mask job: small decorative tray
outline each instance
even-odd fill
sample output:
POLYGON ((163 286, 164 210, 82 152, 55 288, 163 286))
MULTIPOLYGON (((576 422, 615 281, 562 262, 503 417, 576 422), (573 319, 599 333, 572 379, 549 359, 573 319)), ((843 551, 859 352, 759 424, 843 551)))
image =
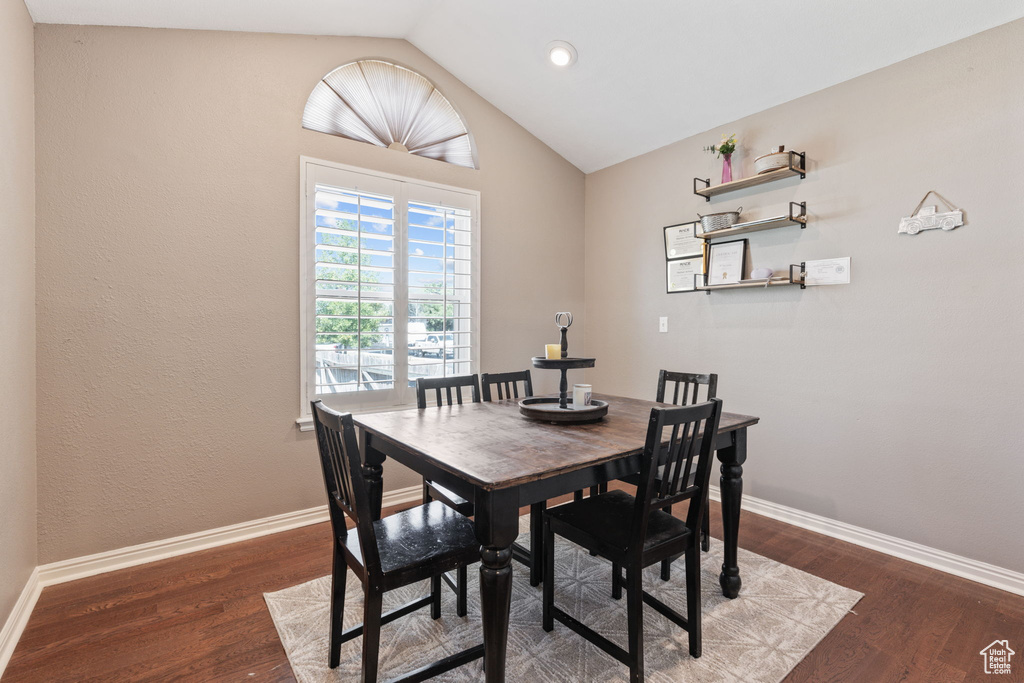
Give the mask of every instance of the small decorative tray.
POLYGON ((568 407, 564 409, 559 407, 560 398, 556 397, 531 397, 519 402, 521 414, 531 419, 553 423, 588 423, 600 421, 608 413, 608 402, 593 398, 591 405, 580 409, 572 408, 572 399, 568 397, 567 402, 568 407))

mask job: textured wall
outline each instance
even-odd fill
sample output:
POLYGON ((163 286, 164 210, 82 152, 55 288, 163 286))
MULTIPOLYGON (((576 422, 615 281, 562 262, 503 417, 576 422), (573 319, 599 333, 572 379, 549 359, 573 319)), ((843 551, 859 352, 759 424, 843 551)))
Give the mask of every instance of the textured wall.
MULTIPOLYGON (((482 370, 520 368, 551 335, 554 310, 583 311, 583 174, 404 41, 98 27, 39 26, 37 40, 39 405, 61 421, 49 421, 39 435, 40 561, 49 562, 319 505, 324 499, 311 433, 300 433, 293 423, 299 412, 298 232, 299 154, 480 190, 482 194, 482 370), (303 130, 299 127, 305 99, 320 77, 341 64, 363 57, 382 57, 412 67, 434 81, 464 115, 477 143, 479 172, 303 130)), ((385 470, 386 489, 412 485, 418 479, 396 466, 385 470)), ((583 315, 576 336, 582 344, 583 315)))
POLYGON ((36 564, 36 524, 35 291, 34 270, 35 256, 33 24, 22 0, 0 0, 0 622, 2 626, 36 564))
MULTIPOLYGON (((596 390, 651 397, 659 368, 720 373, 719 393, 729 411, 759 415, 763 422, 751 430, 744 489, 753 496, 1024 572, 1024 547, 1016 540, 1024 522, 1019 490, 1024 477, 1021 437, 1024 319, 1018 287, 1024 276, 1023 167, 1024 21, 1017 21, 589 175, 586 187, 587 354, 599 359, 590 376, 596 390), (665 295, 663 226, 697 218, 695 214, 744 206, 749 219, 783 213, 789 200, 807 201, 813 219, 807 229, 788 228, 749 235, 754 266, 779 267, 806 259, 852 256, 852 285, 665 295), (720 175, 720 164, 700 149, 735 131, 746 149, 742 175, 752 174, 752 158, 780 143, 807 152, 812 164, 809 177, 723 196, 708 204, 691 193, 691 178, 720 175), (897 224, 931 188, 965 209, 968 225, 949 233, 929 230, 914 237, 896 234, 897 224), (657 333, 658 316, 670 317, 670 333, 657 333)), ((694 93, 694 101, 708 107, 728 92, 694 93)))

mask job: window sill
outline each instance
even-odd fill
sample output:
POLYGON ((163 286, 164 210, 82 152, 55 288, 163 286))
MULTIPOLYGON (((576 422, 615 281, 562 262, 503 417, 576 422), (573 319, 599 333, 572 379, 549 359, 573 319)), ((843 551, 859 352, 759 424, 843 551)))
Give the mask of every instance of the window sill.
MULTIPOLYGON (((356 409, 348 411, 355 415, 390 412, 415 408, 415 403, 404 404, 377 408, 356 409)), ((313 431, 314 427, 312 415, 305 415, 296 419, 295 422, 300 432, 313 431)))

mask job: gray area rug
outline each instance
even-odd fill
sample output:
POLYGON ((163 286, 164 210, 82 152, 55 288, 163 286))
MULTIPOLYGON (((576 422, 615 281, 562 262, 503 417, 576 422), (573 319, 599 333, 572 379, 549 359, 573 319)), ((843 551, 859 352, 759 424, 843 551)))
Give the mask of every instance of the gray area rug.
MULTIPOLYGON (((862 594, 740 548, 739 563, 744 586, 736 600, 723 598, 718 583, 722 543, 712 538, 712 550, 702 556, 703 656, 694 660, 688 653, 687 634, 649 607, 644 607, 645 679, 652 682, 756 681, 774 683, 783 679, 857 603, 862 594)), ((523 566, 515 562, 508 648, 508 680, 513 681, 628 681, 628 669, 557 622, 554 631, 546 634, 541 627, 541 587, 531 588, 523 566)), ((359 679, 362 641, 359 637, 342 646, 341 665, 333 671, 327 665, 330 577, 324 577, 264 596, 297 680, 303 683, 353 681, 359 679)), ((482 641, 476 565, 470 567, 469 613, 466 618, 455 617, 454 592, 443 586, 442 619, 432 621, 427 607, 383 627, 381 637, 380 680, 392 678, 482 641)), ((610 564, 556 537, 556 604, 616 643, 626 647, 626 602, 610 599, 610 564)), ((661 582, 656 565, 645 572, 644 589, 685 615, 685 577, 682 561, 674 563, 671 582, 661 582)), ((362 589, 349 571, 344 621, 346 630, 362 621, 362 589)), ((384 611, 429 593, 427 581, 385 595, 384 611)), ((433 679, 439 681, 483 681, 480 660, 433 679)))

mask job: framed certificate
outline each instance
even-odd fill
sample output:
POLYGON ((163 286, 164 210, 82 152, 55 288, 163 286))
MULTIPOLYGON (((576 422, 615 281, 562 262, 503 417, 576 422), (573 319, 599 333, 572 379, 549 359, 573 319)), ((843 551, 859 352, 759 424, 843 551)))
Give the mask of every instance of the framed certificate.
POLYGON ((805 273, 804 281, 807 286, 820 285, 849 284, 851 272, 851 257, 806 261, 804 265, 805 273))
POLYGON ((684 259, 672 260, 667 262, 667 278, 666 283, 667 293, 691 292, 696 291, 697 280, 703 276, 703 256, 697 256, 684 259))
POLYGON ((695 237, 697 222, 692 222, 670 226, 664 228, 665 251, 667 260, 695 257, 702 255, 704 241, 695 237))
POLYGON ((710 286, 739 283, 743 278, 746 268, 746 255, 747 239, 728 241, 709 244, 706 284, 710 286))

